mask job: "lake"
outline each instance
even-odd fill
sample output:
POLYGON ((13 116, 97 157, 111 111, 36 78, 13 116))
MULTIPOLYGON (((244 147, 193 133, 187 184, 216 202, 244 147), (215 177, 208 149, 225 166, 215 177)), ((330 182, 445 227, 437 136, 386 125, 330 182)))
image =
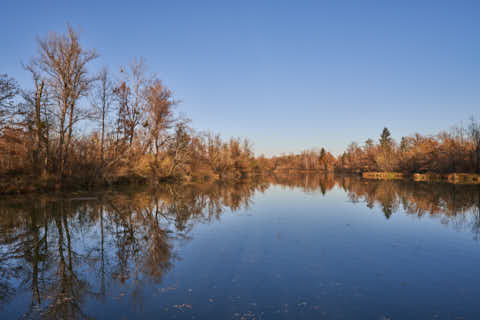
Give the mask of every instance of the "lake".
POLYGON ((480 319, 480 186, 404 181, 384 181, 364 180, 356 176, 312 175, 294 174, 231 185, 209 184, 190 186, 168 185, 152 190, 142 187, 56 196, 0 197, 0 319, 78 318, 101 319, 340 319, 480 319))

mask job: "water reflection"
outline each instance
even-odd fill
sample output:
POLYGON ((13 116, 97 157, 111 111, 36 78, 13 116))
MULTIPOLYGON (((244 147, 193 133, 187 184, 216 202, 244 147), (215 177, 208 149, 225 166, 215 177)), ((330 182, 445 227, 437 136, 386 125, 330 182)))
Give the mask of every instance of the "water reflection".
POLYGON ((379 208, 387 220, 397 212, 410 215, 414 215, 420 218, 425 216, 440 217, 443 224, 450 224, 460 231, 470 227, 475 239, 480 239, 480 185, 454 184, 438 182, 418 182, 407 180, 368 180, 356 175, 332 175, 291 174, 269 178, 272 183, 292 188, 299 188, 305 192, 320 192, 324 195, 336 187, 345 191, 350 201, 354 203, 364 203, 369 209, 379 208))
POLYGON ((440 217, 443 224, 449 224, 459 230, 469 228, 474 234, 474 238, 478 240, 480 233, 480 188, 476 185, 460 185, 445 183, 434 183, 407 181, 368 181, 355 177, 342 177, 339 183, 353 202, 365 202, 368 208, 380 207, 387 220, 397 212, 418 216, 420 218, 425 216, 440 217))
POLYGON ((158 190, 129 193, 108 193, 87 197, 16 199, 3 200, 0 204, 0 307, 10 302, 17 293, 28 290, 31 297, 25 317, 30 318, 39 316, 47 318, 87 318, 88 312, 81 307, 87 297, 104 300, 112 282, 127 283, 133 286, 132 295, 133 303, 141 302, 144 283, 161 282, 163 275, 171 269, 177 257, 170 242, 175 239, 188 240, 188 233, 196 223, 217 219, 227 207, 233 211, 251 206, 251 198, 256 189, 263 190, 267 187, 259 184, 239 184, 234 186, 211 185, 194 187, 168 186, 158 190))
POLYGON ((420 217, 431 216, 441 216, 441 222, 462 230, 466 228, 472 231, 476 240, 480 238, 480 190, 478 186, 464 185, 418 183, 405 181, 367 181, 355 176, 313 175, 276 175, 261 181, 233 185, 167 186, 160 189, 131 192, 107 192, 86 196, 72 195, 63 197, 7 198, 0 201, 0 310, 5 311, 7 306, 20 296, 24 305, 15 310, 11 317, 18 318, 20 311, 24 318, 57 318, 70 319, 91 317, 86 301, 91 299, 103 303, 112 296, 125 294, 118 287, 128 286, 130 305, 141 305, 145 295, 144 289, 153 283, 161 283, 163 278, 181 257, 176 251, 175 242, 192 241, 191 232, 196 225, 219 219, 223 212, 250 208, 253 204, 253 197, 256 192, 265 192, 271 185, 280 185, 286 188, 300 188, 306 192, 319 192, 326 196, 333 188, 344 189, 353 203, 365 203, 368 208, 380 208, 387 219, 400 212, 420 217))

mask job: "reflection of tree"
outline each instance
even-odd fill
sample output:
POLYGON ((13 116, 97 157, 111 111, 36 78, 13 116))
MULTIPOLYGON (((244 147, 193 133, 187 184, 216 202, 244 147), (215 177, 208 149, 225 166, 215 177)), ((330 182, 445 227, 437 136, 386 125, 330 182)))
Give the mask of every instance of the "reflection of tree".
POLYGON ((474 235, 474 239, 476 240, 480 240, 480 191, 478 195, 477 193, 477 198, 475 206, 473 207, 472 214, 473 221, 472 224, 472 231, 474 235))
POLYGON ((388 220, 393 213, 397 210, 400 204, 401 200, 398 196, 394 181, 372 181, 373 183, 362 181, 358 179, 351 178, 346 181, 344 180, 343 184, 348 193, 349 198, 354 202, 358 202, 364 200, 369 208, 373 208, 376 202, 380 206, 383 213, 388 220))
POLYGON ((28 241, 24 245, 25 259, 25 271, 24 284, 31 288, 32 295, 30 312, 33 312, 34 309, 41 304, 40 287, 44 285, 43 280, 41 277, 47 266, 45 263, 47 243, 47 228, 45 225, 43 236, 41 233, 40 227, 38 219, 41 218, 44 213, 34 208, 30 208, 28 216, 28 220, 27 232, 30 236, 28 241))
POLYGON ((476 240, 480 237, 480 195, 479 186, 418 183, 406 181, 374 181, 364 180, 357 176, 335 176, 331 174, 306 175, 302 174, 279 174, 266 178, 262 183, 256 182, 232 185, 167 185, 158 189, 132 192, 110 192, 97 195, 97 198, 55 199, 44 197, 34 199, 0 200, 0 307, 4 306, 22 292, 28 292, 30 307, 23 316, 30 318, 38 317, 51 318, 89 318, 83 308, 88 299, 103 300, 114 293, 111 288, 118 286, 129 285, 131 302, 139 305, 142 301, 144 285, 152 282, 161 283, 178 258, 175 248, 178 241, 187 241, 191 238, 190 232, 197 223, 220 219, 226 209, 233 211, 250 207, 253 195, 257 191, 263 192, 272 184, 279 184, 288 188, 300 188, 306 192, 325 194, 336 187, 345 190, 352 202, 365 202, 368 207, 381 209, 387 218, 402 208, 406 213, 420 217, 427 216, 440 216, 442 222, 458 228, 470 227, 476 240))
POLYGON ((82 311, 81 306, 85 296, 88 292, 89 285, 86 279, 81 279, 82 274, 77 274, 73 264, 77 267, 82 264, 82 256, 74 251, 72 247, 72 237, 70 231, 70 226, 67 215, 71 213, 63 200, 56 202, 57 208, 55 216, 53 217, 57 233, 57 253, 55 257, 55 263, 56 267, 52 275, 52 279, 51 286, 46 290, 53 299, 45 311, 46 317, 70 319, 87 318, 86 314, 82 311))
POLYGON ((364 201, 370 209, 378 205, 386 216, 388 218, 401 207, 406 213, 422 217, 426 215, 441 217, 442 223, 449 224, 458 230, 470 225, 475 235, 480 229, 480 215, 479 211, 480 197, 480 187, 476 185, 459 185, 444 183, 432 183, 397 180, 393 181, 371 180, 365 180, 358 177, 337 178, 338 184, 343 186, 348 193, 350 199, 355 202, 364 201))
POLYGON ((273 183, 292 188, 300 188, 306 192, 312 192, 319 191, 323 194, 337 186, 345 191, 352 202, 364 202, 368 208, 372 209, 378 206, 388 220, 400 207, 408 214, 420 217, 427 215, 442 217, 441 222, 452 225, 456 230, 471 226, 475 238, 480 238, 480 185, 460 185, 444 183, 435 183, 417 182, 405 180, 367 180, 355 175, 313 174, 288 172, 268 178, 273 183))
POLYGON ((251 204, 251 198, 257 188, 264 191, 267 185, 252 184, 186 186, 170 185, 151 191, 105 193, 96 199, 89 198, 57 199, 45 197, 34 199, 19 199, 0 202, 0 307, 7 304, 25 288, 29 293, 30 307, 23 316, 30 317, 81 319, 89 318, 83 307, 87 299, 103 299, 114 293, 109 290, 115 282, 120 285, 127 283, 133 288, 130 297, 134 303, 141 304, 144 284, 153 281, 160 283, 177 258, 173 242, 189 240, 188 234, 196 223, 220 218, 225 209, 236 210, 247 207, 251 204))
POLYGON ((14 215, 4 208, 0 209, 0 214, 3 219, 0 228, 0 278, 2 279, 0 283, 0 305, 6 302, 15 293, 16 289, 12 287, 11 280, 17 279, 21 279, 22 286, 28 288, 31 292, 32 299, 30 311, 41 303, 40 292, 42 286, 44 286, 44 281, 42 275, 47 266, 45 253, 47 246, 47 228, 45 224, 42 232, 42 222, 44 213, 39 208, 28 203, 17 203, 13 203, 13 209, 20 214, 14 215))
POLYGON ((357 175, 337 175, 321 173, 317 174, 293 172, 277 173, 277 174, 267 179, 272 183, 291 188, 300 188, 306 192, 314 192, 319 191, 323 194, 332 190, 335 186, 345 191, 352 202, 364 202, 369 209, 378 206, 388 220, 400 207, 408 214, 414 214, 420 217, 425 215, 442 216, 442 222, 450 224, 457 228, 463 228, 467 225, 471 225, 474 230, 480 230, 480 215, 478 205, 480 198, 480 187, 476 185, 460 185, 444 183, 429 183, 404 180, 366 180, 357 175))
POLYGON ((291 188, 300 188, 306 192, 316 192, 320 191, 323 195, 330 191, 336 184, 335 177, 332 173, 328 173, 312 174, 299 172, 289 171, 283 172, 279 172, 274 174, 270 179, 272 183, 291 188))
POLYGON ((13 246, 21 239, 18 235, 19 232, 10 231, 9 224, 17 221, 4 221, 7 223, 1 225, 0 232, 2 236, 0 240, 0 246, 3 250, 0 250, 0 309, 12 299, 16 293, 16 289, 11 282, 11 279, 17 278, 20 274, 20 266, 16 265, 20 257, 13 246))

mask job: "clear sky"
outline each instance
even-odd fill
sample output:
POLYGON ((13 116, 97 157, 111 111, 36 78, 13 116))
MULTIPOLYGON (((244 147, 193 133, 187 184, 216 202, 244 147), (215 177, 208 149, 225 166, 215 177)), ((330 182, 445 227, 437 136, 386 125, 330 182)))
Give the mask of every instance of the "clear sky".
POLYGON ((307 148, 324 146, 336 154, 353 141, 363 142, 368 137, 377 138, 384 126, 388 127, 396 139, 415 132, 430 134, 467 120, 471 116, 480 117, 480 0, 385 1, 352 0, 311 1, 226 1, 159 1, 39 1, 3 0, 1 7, 0 34, 1 46, 0 73, 7 73, 18 80, 22 86, 32 85, 20 65, 36 53, 36 36, 44 36, 50 31, 64 32, 67 22, 80 31, 82 43, 87 47, 97 49, 101 56, 96 65, 106 65, 114 72, 137 56, 144 56, 149 67, 174 90, 177 99, 184 101, 178 108, 192 119, 193 128, 221 133, 224 137, 235 136, 246 137, 253 141, 256 153, 297 152, 307 148))

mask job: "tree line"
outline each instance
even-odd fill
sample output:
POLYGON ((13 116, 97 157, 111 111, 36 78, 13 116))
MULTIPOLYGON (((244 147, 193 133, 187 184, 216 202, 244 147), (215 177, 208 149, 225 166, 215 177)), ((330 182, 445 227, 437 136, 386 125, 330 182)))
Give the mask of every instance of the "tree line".
POLYGON ((472 117, 467 126, 460 125, 453 128, 449 131, 443 131, 435 135, 427 136, 418 133, 402 137, 398 144, 392 137, 388 128, 384 128, 376 144, 372 139, 367 139, 362 146, 354 142, 338 157, 336 167, 338 171, 359 172, 370 172, 374 171, 385 172, 420 173, 437 173, 441 174, 456 173, 480 173, 480 123, 472 117))
POLYGON ((128 66, 121 68, 114 74, 105 67, 96 74, 90 70, 93 63, 100 55, 94 50, 83 47, 77 31, 68 25, 65 34, 50 33, 45 37, 38 39, 38 54, 23 66, 32 78, 32 88, 21 88, 14 79, 5 74, 0 74, 0 191, 11 192, 45 189, 61 189, 67 186, 86 186, 136 181, 158 183, 163 180, 228 179, 239 179, 251 176, 259 169, 249 141, 235 138, 225 141, 219 135, 197 132, 189 126, 189 120, 179 114, 176 109, 178 102, 169 88, 159 79, 149 71, 143 58, 134 59, 128 66))
POLYGON ((355 142, 350 143, 344 152, 336 156, 322 148, 318 151, 314 149, 292 154, 270 157, 263 167, 273 171, 315 171, 353 173, 366 173, 370 172, 411 174, 418 173, 446 174, 457 173, 480 174, 480 123, 472 117, 467 125, 454 126, 451 130, 428 136, 418 133, 402 137, 398 144, 393 138, 388 128, 383 129, 377 142, 369 138, 362 144, 355 142))
POLYGON ((279 155, 268 158, 263 156, 255 157, 251 142, 237 138, 223 140, 218 134, 197 132, 190 125, 190 121, 177 111, 178 102, 169 88, 150 71, 142 58, 133 59, 128 65, 112 73, 106 66, 97 72, 90 71, 99 54, 94 50, 83 47, 76 30, 69 25, 63 35, 53 32, 37 40, 38 52, 23 67, 33 80, 30 88, 21 88, 15 79, 0 73, 0 193, 6 193, 61 189, 73 186, 82 188, 103 185, 137 182, 157 184, 166 181, 242 180, 282 171, 298 170, 336 172, 469 173, 480 173, 480 123, 472 119, 466 127, 461 126, 432 136, 417 134, 401 138, 399 144, 392 138, 389 130, 384 128, 377 142, 368 138, 362 145, 352 142, 342 154, 335 156, 323 148, 304 151, 298 154, 279 155))

